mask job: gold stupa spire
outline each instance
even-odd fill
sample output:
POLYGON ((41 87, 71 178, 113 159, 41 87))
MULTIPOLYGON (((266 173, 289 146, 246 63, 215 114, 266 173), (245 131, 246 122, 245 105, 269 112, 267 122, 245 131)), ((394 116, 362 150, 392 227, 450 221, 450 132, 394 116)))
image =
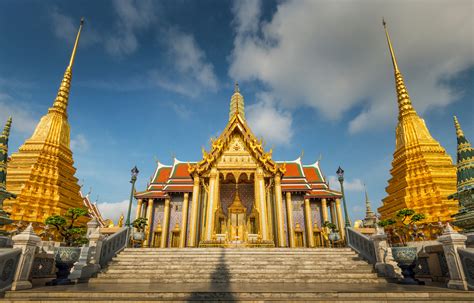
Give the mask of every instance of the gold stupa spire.
POLYGON ((448 195, 455 191, 456 179, 456 170, 450 157, 442 146, 431 135, 423 119, 418 115, 413 107, 397 62, 385 21, 382 22, 391 56, 394 71, 399 112, 396 134, 395 151, 393 155, 391 174, 386 191, 388 195, 382 200, 383 204, 378 210, 381 215, 381 220, 393 217, 397 211, 403 208, 414 208, 417 212, 424 213, 427 217, 426 222, 437 222, 438 218, 443 222, 452 221, 451 215, 457 212, 456 202, 448 200, 448 195))
MULTIPOLYGON (((23 143, 18 152, 11 154, 11 160, 8 165, 8 171, 7 190, 17 196, 16 198, 5 201, 5 210, 12 214, 11 219, 17 221, 36 222, 43 223, 49 215, 64 214, 70 207, 84 207, 82 196, 79 194, 80 188, 78 180, 75 176, 76 171, 70 146, 70 126, 68 121, 67 110, 74 61, 84 20, 81 20, 69 63, 66 69, 53 105, 38 123, 32 136, 23 143)), ((5 227, 9 229, 14 227, 5 227)))
POLYGON ((62 80, 56 97, 52 108, 50 108, 50 111, 54 111, 67 115, 67 109, 72 77, 72 70, 79 41, 82 28, 85 20, 81 18, 79 29, 76 38, 74 46, 72 52, 69 64, 67 67, 62 80))
POLYGON ((237 82, 236 81, 234 88, 234 93, 231 98, 229 116, 229 122, 233 117, 233 116, 238 114, 243 119, 245 119, 244 103, 244 99, 240 92, 239 86, 237 82))
POLYGON ((411 103, 410 97, 406 88, 403 77, 398 67, 396 58, 387 28, 385 20, 383 20, 383 24, 390 53, 394 70, 395 76, 395 81, 396 91, 398 99, 399 113, 399 120, 406 115, 412 113, 416 113, 411 103))

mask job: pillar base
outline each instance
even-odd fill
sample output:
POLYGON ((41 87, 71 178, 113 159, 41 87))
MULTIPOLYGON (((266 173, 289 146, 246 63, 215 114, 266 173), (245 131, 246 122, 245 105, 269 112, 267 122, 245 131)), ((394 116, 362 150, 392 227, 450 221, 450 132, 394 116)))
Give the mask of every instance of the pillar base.
POLYGON ((449 280, 448 284, 447 282, 447 287, 451 289, 464 290, 468 290, 467 284, 466 281, 456 280, 449 280))
POLYGON ((16 281, 14 282, 13 282, 11 290, 15 291, 19 290, 30 289, 32 288, 32 283, 29 281, 16 281))

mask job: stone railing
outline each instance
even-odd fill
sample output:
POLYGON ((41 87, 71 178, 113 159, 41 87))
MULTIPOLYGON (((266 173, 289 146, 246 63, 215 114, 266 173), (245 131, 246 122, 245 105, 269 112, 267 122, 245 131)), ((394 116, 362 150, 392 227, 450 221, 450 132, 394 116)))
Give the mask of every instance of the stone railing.
POLYGON ((470 248, 458 248, 458 250, 457 251, 460 257, 461 263, 464 270, 464 275, 466 279, 467 285, 470 290, 474 290, 474 249, 470 248))
POLYGON ((30 278, 33 279, 37 279, 54 278, 56 270, 55 261, 55 256, 53 253, 42 252, 35 254, 32 266, 30 278))
POLYGON ((360 233, 351 227, 346 227, 346 239, 348 246, 355 250, 359 255, 365 259, 371 264, 376 264, 376 257, 374 243, 372 239, 360 233))
POLYGON ((96 260, 99 260, 99 264, 101 268, 104 268, 112 259, 114 257, 122 250, 127 247, 129 238, 129 228, 125 227, 123 229, 116 233, 106 238, 102 241, 98 243, 96 250, 96 260))
POLYGON ((0 292, 3 292, 11 288, 15 277, 15 275, 21 255, 23 249, 17 248, 2 248, 0 251, 0 292))

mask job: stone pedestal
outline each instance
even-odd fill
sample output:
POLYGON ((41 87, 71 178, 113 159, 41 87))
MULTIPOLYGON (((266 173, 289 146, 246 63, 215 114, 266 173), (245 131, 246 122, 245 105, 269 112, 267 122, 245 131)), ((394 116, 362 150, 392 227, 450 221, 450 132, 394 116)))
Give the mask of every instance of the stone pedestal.
POLYGON ((30 279, 30 275, 37 247, 41 241, 41 240, 34 232, 32 225, 30 224, 24 231, 17 235, 12 238, 13 242, 13 248, 22 248, 22 251, 15 276, 14 281, 12 285, 12 290, 19 290, 33 288, 30 279))
POLYGON ((464 290, 468 290, 466 278, 463 271, 462 264, 458 252, 458 248, 465 248, 465 243, 468 238, 464 235, 460 234, 453 229, 448 222, 445 230, 442 235, 437 240, 442 243, 444 252, 446 259, 448 265, 450 278, 448 284, 448 288, 464 290))

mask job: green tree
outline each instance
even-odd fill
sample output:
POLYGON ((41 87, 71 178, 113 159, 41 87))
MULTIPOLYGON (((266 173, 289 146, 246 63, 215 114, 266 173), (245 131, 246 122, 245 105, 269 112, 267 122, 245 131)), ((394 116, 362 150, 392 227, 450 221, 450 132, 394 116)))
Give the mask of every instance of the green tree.
POLYGON ((85 237, 86 231, 86 227, 78 225, 77 221, 80 217, 88 215, 88 210, 84 208, 69 208, 64 216, 58 215, 54 215, 50 216, 45 220, 45 224, 55 227, 60 235, 63 237, 65 242, 67 246, 72 246, 85 244, 89 240, 85 237))

